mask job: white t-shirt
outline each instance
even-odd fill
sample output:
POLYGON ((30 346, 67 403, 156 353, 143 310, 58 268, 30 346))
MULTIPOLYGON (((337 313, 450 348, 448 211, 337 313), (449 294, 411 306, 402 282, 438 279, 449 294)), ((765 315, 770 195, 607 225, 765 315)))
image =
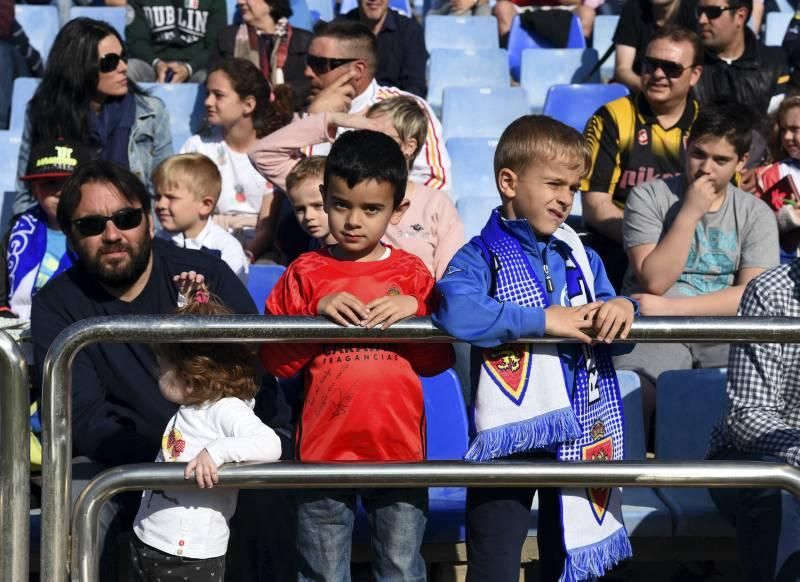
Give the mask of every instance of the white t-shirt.
POLYGON ((240 242, 233 236, 218 225, 209 220, 204 228, 198 236, 192 239, 186 238, 184 233, 172 234, 163 229, 158 232, 156 236, 171 241, 179 247, 200 250, 204 248, 221 253, 221 259, 226 262, 243 283, 247 284, 249 268, 249 261, 240 242))
POLYGON ((221 194, 216 209, 217 213, 252 214, 258 215, 264 195, 272 193, 272 186, 252 165, 247 154, 233 151, 222 138, 221 127, 214 126, 209 131, 191 136, 182 146, 180 153, 200 153, 210 158, 218 167, 222 180, 221 194))
MULTIPOLYGON (((237 489, 216 487, 212 489, 147 490, 143 492, 139 510, 134 522, 134 533, 143 543, 169 554, 188 558, 205 559, 221 556, 226 553, 229 534, 228 521, 236 509, 237 489)), ((256 461, 266 462, 279 460, 281 452, 280 440, 273 430, 261 422, 252 410, 253 401, 247 402, 228 396, 210 404, 191 406, 181 406, 166 427, 156 462, 189 462, 205 448, 218 465, 229 462, 256 461)))

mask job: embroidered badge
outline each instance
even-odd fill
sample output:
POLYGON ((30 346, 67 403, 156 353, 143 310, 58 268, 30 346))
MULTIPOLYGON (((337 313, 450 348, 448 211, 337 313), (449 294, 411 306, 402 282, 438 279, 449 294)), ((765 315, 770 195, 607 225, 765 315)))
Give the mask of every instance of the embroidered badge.
POLYGON ((391 296, 397 296, 401 295, 401 292, 399 288, 396 284, 391 284, 391 285, 388 290, 387 289, 386 295, 391 296))
POLYGON ((168 457, 167 461, 176 461, 184 450, 186 444, 182 437, 182 433, 173 427, 168 434, 168 435, 162 438, 162 449, 168 457))
POLYGON ((489 376, 500 389, 502 393, 518 406, 520 406, 524 397, 529 380, 532 362, 529 350, 529 344, 506 344, 493 348, 485 349, 483 366, 489 376))
MULTIPOLYGON (((582 447, 582 459, 586 461, 608 461, 614 459, 613 450, 613 440, 611 436, 605 437, 605 427, 603 421, 599 420, 592 426, 590 433, 594 442, 582 447)), ((608 508, 611 493, 611 489, 605 488, 587 488, 586 490, 592 511, 598 523, 602 524, 608 508)))
POLYGON ((637 136, 637 140, 639 144, 640 145, 644 146, 648 144, 649 140, 647 131, 645 128, 641 128, 643 129, 640 129, 637 136))
POLYGON ((448 266, 445 276, 464 271, 463 270, 463 269, 453 266, 448 266))

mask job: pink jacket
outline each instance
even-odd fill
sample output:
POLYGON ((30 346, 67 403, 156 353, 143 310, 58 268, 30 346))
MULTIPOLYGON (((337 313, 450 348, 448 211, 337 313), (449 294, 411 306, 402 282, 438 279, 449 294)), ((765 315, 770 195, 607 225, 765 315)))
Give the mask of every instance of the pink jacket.
MULTIPOLYGON (((451 258, 464 243, 464 229, 454 205, 446 192, 434 189, 415 182, 409 182, 405 197, 410 201, 410 206, 398 226, 390 225, 384 237, 387 243, 418 256, 437 280, 442 277, 451 258)), ((302 157, 300 150, 309 145, 332 141, 328 129, 327 114, 321 113, 299 118, 288 125, 259 140, 249 154, 251 161, 261 174, 277 187, 285 190, 286 177, 302 157)))

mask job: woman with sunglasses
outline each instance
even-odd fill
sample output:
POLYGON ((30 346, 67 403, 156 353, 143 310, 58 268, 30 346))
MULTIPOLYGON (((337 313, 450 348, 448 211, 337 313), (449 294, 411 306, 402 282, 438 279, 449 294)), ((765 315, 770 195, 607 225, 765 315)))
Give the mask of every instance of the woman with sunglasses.
POLYGON ((218 166, 222 179, 222 186, 214 217, 215 222, 236 236, 245 246, 251 261, 270 247, 274 223, 280 201, 273 195, 272 186, 250 163, 247 153, 259 139, 288 124, 293 118, 293 95, 289 85, 278 85, 273 92, 258 68, 248 60, 234 58, 222 62, 211 70, 207 83, 207 97, 205 102, 208 126, 207 130, 188 139, 181 149, 181 153, 200 153, 206 155, 218 166), (255 240, 257 224, 259 237, 255 240))
POLYGON ((304 76, 305 58, 308 47, 313 37, 312 33, 306 30, 293 27, 288 20, 293 14, 289 0, 237 0, 237 5, 241 15, 242 24, 233 24, 224 28, 218 36, 217 43, 213 49, 211 60, 212 67, 225 59, 236 57, 248 60, 261 70, 264 77, 273 87, 286 83, 292 88, 295 98, 295 110, 299 111, 304 106, 310 91, 310 81, 304 76))
MULTIPOLYGON (((62 138, 76 141, 91 149, 93 157, 110 161, 133 172, 151 190, 150 176, 154 168, 173 153, 169 117, 161 100, 146 93, 127 79, 127 60, 124 44, 116 30, 107 23, 87 18, 78 18, 67 23, 55 38, 42 80, 28 106, 18 161, 18 176, 27 168, 31 144, 44 140, 62 138)), ((14 212, 20 212, 34 203, 25 183, 18 180, 14 212)))

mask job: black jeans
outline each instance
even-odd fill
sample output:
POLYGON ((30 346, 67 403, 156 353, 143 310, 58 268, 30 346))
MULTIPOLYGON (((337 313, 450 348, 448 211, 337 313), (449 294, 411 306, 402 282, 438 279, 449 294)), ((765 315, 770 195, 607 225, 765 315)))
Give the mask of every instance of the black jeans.
POLYGON ((130 545, 132 567, 138 582, 181 582, 188 580, 195 582, 221 582, 224 576, 225 564, 225 555, 206 559, 187 558, 166 553, 145 544, 134 534, 131 538, 130 545))

